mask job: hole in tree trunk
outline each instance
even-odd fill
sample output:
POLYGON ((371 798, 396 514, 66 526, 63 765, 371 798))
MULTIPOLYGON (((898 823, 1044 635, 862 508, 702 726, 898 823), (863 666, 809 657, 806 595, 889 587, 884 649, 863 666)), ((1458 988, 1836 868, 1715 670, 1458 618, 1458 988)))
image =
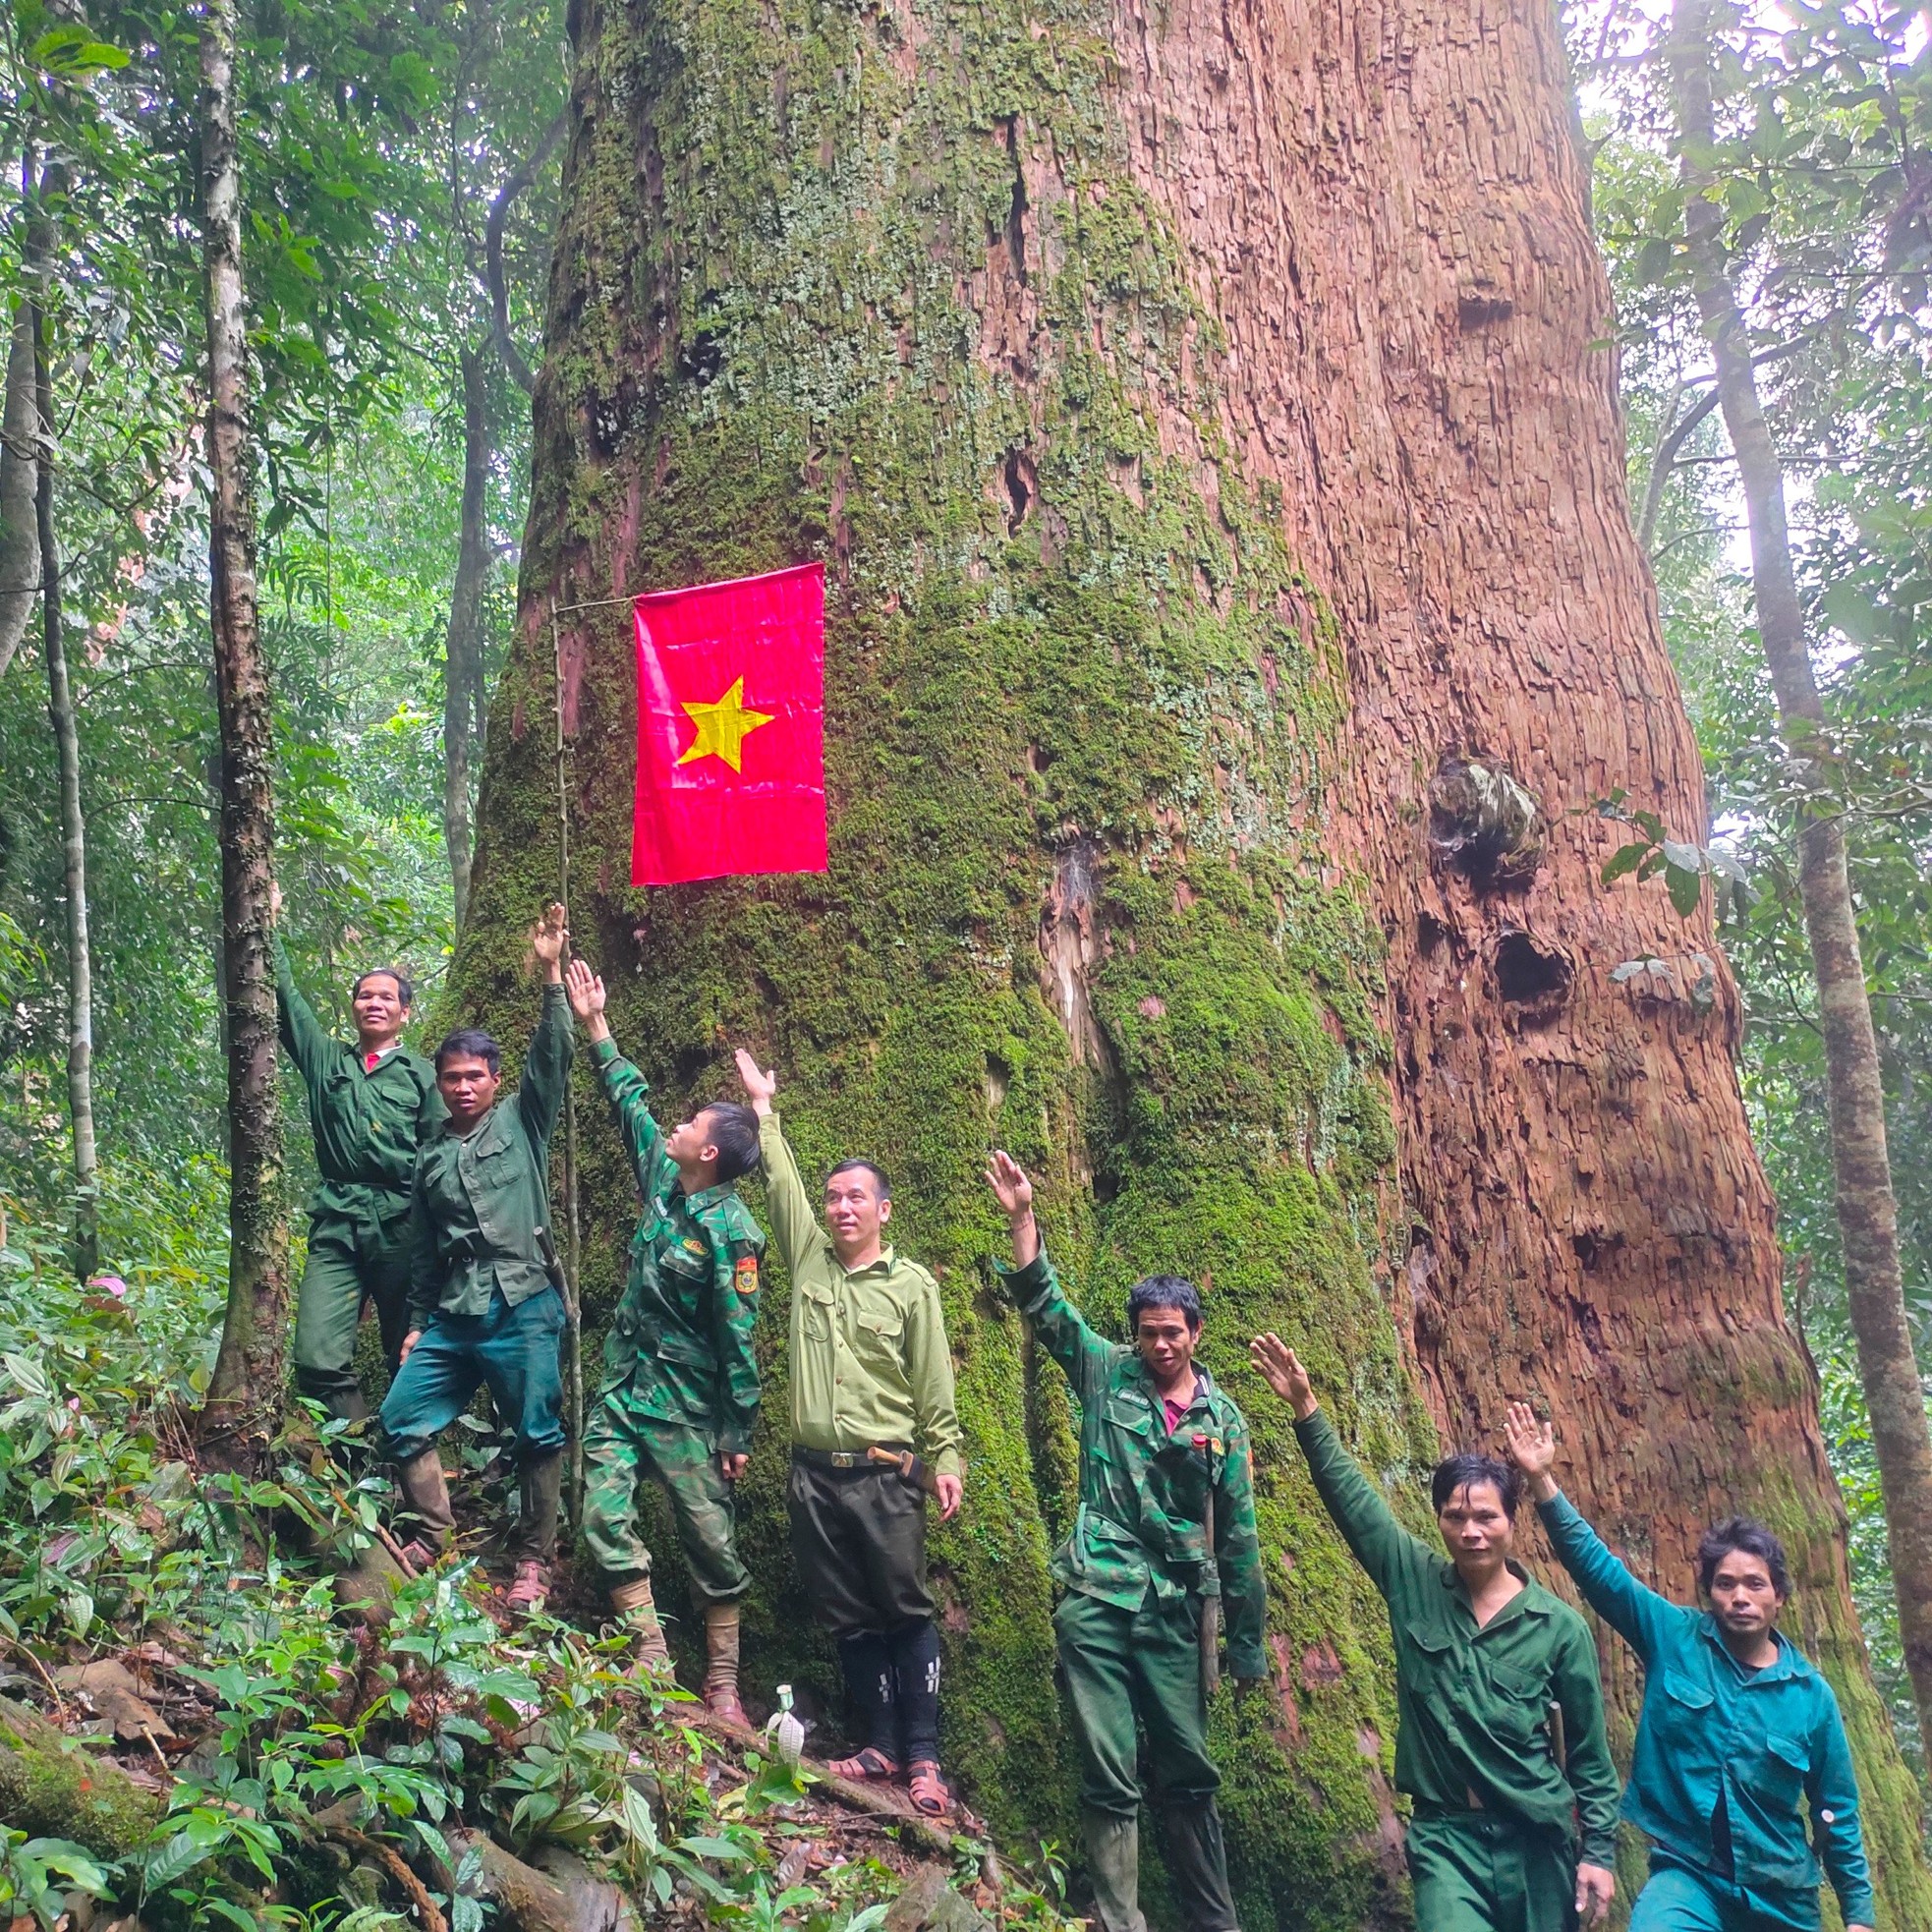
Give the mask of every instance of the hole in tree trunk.
POLYGON ((1016 535, 1025 518, 1034 493, 1036 479, 1033 466, 1024 451, 1014 450, 1005 458, 1004 469, 1005 485, 1012 509, 1007 521, 1008 535, 1016 535))
POLYGON ((1568 996, 1573 977, 1571 966, 1562 953, 1521 931, 1505 934, 1498 942, 1492 959, 1498 993, 1505 1004, 1516 1009, 1519 1019, 1552 1018, 1568 996))

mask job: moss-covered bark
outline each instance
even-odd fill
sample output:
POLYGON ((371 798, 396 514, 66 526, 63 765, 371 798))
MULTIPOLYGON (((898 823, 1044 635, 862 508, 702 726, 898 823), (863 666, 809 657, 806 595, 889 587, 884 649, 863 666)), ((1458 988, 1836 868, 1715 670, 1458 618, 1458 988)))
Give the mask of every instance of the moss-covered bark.
POLYGON ((0 1823, 29 1836, 67 1839, 109 1860, 124 1857, 142 1845, 164 1808, 160 1797, 136 1784, 115 1765, 89 1756, 83 1746, 26 1708, 0 1699, 0 1823))

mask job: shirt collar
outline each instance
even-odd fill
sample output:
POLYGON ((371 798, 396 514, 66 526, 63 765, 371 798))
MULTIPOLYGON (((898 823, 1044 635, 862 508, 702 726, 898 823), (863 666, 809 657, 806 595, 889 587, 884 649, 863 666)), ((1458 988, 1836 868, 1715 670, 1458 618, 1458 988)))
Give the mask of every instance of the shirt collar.
MULTIPOLYGON (((1505 1565, 1524 1586, 1480 1628, 1487 1630, 1518 1615, 1547 1615, 1551 1603, 1525 1567, 1517 1560, 1507 1559, 1505 1565)), ((1474 1619, 1474 1614, 1467 1588, 1453 1561, 1446 1558, 1440 1579, 1474 1619)))
MULTIPOLYGON (((726 1181, 719 1181, 695 1193, 682 1195, 687 1207, 693 1213, 701 1212, 717 1204, 731 1190, 733 1183, 726 1181)), ((672 1184, 671 1193, 674 1198, 682 1193, 682 1182, 674 1179, 672 1184)))
POLYGON ((1772 1681, 1800 1676, 1809 1669, 1808 1663, 1790 1642, 1774 1628, 1771 1634, 1779 1652, 1773 1662, 1754 1670, 1740 1665, 1725 1643, 1715 1613, 1706 1610, 1700 1620, 1701 1632, 1740 1682, 1772 1681))
MULTIPOLYGON (((374 1058, 374 1065, 379 1066, 390 1057, 401 1051, 402 1044, 399 1040, 376 1051, 374 1058)), ((360 1059, 366 1071, 375 1070, 370 1066, 369 1052, 361 1049, 359 1044, 358 1051, 360 1059)))
MULTIPOLYGON (((839 1264, 848 1279, 870 1275, 876 1272, 889 1274, 896 1265, 895 1249, 888 1244, 881 1248, 880 1256, 873 1262, 854 1269, 843 1269, 843 1265, 839 1264)), ((832 1257, 836 1263, 836 1254, 834 1250, 832 1257)))

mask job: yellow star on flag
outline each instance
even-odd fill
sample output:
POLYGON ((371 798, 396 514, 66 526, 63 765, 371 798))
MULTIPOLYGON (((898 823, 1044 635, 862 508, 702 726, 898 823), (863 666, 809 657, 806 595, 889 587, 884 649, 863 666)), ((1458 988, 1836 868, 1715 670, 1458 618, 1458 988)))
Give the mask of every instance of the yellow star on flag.
POLYGON ((694 740, 676 762, 681 766, 707 756, 718 757, 735 772, 741 771, 742 740, 752 731, 772 720, 772 716, 743 708, 743 676, 739 677, 719 701, 712 703, 684 702, 683 708, 698 728, 694 740))

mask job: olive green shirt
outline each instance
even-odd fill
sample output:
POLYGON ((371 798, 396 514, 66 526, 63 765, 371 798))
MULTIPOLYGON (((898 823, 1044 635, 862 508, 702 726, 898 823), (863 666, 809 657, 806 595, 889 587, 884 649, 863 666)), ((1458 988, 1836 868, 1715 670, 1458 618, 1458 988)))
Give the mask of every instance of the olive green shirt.
POLYGON ((1580 1858, 1608 1869, 1614 1861, 1619 1782, 1608 1749, 1596 1646, 1581 1616, 1511 1564, 1525 1587, 1479 1627, 1461 1579, 1446 1554, 1405 1530, 1319 1410, 1293 1426, 1328 1512, 1387 1602, 1394 1648, 1398 1721, 1394 1784, 1421 1803, 1460 1813, 1476 1808, 1568 1834, 1573 1810, 1581 1828, 1580 1858), (1561 1708, 1567 1766, 1558 1763, 1550 1716, 1552 1705, 1561 1708))
POLYGON ((456 1134, 447 1120, 418 1151, 412 1199, 409 1329, 420 1332, 433 1312, 470 1317, 487 1314, 495 1290, 513 1307, 552 1285, 540 1243, 549 1227, 548 1152, 574 1051, 571 1016, 561 985, 546 985, 540 1017, 512 1099, 498 1102, 466 1137, 456 1134))
POLYGON ((608 1037, 593 1045, 592 1053, 632 1161, 645 1209, 632 1242, 628 1281, 604 1341, 604 1393, 626 1385, 634 1412, 684 1423, 714 1436, 717 1453, 748 1453, 759 1408, 760 1388, 754 1343, 765 1235, 729 1181, 687 1195, 648 1103, 649 1083, 608 1037))
POLYGON ((839 1264, 773 1111, 761 1122, 761 1146, 773 1234, 791 1279, 790 1363, 792 1443, 824 1451, 861 1451, 873 1446, 913 1448, 937 1474, 960 1474, 962 1465, 952 1368, 937 1282, 925 1269, 887 1248, 868 1267, 848 1272, 839 1264))
POLYGON ((1232 1675, 1257 1681, 1269 1674, 1266 1648, 1267 1591, 1255 1517, 1248 1428, 1240 1410, 1200 1364, 1188 1405, 1170 1431, 1163 1398, 1147 1375, 1137 1349, 1098 1335, 1064 1293, 1044 1248, 1026 1268, 995 1268, 1041 1342, 1065 1372, 1078 1404, 1081 1449, 1079 1502, 1072 1528, 1052 1558, 1052 1576, 1064 1589, 1136 1611, 1148 1597, 1221 1596, 1232 1675), (1213 1502, 1213 1550, 1208 1547, 1207 1517, 1213 1502))
POLYGON ((320 1181, 310 1204, 317 1214, 358 1214, 372 1206, 379 1215, 407 1207, 419 1141, 436 1130, 446 1116, 430 1061, 399 1045, 369 1069, 360 1049, 327 1032, 296 985, 286 951, 278 935, 273 941, 280 1038, 304 1081, 320 1181), (365 1195, 369 1188, 388 1198, 370 1204, 365 1195))

